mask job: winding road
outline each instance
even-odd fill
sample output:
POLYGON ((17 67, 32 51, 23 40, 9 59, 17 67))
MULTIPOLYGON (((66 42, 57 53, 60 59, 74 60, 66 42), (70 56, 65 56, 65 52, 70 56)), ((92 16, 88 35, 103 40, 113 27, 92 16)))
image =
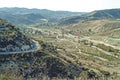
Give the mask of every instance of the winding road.
POLYGON ((25 51, 12 52, 0 52, 0 55, 2 55, 5 54, 3 55, 8 54, 15 54, 26 53, 38 51, 40 48, 40 46, 38 42, 34 40, 31 40, 35 43, 35 47, 29 50, 25 51))

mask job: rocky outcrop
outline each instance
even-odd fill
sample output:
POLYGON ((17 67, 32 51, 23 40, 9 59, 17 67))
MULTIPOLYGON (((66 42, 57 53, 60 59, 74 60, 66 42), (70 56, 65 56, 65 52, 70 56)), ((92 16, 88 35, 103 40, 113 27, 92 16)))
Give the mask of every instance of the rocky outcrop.
POLYGON ((7 21, 0 19, 0 52, 14 52, 25 51, 33 49, 35 47, 35 43, 30 39, 28 38, 24 35, 10 23, 7 22, 7 21))

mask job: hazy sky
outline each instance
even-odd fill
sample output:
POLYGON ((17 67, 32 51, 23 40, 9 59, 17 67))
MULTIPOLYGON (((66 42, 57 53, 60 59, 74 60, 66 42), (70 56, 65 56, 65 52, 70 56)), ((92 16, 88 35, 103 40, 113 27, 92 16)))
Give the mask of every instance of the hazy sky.
POLYGON ((85 12, 89 12, 94 10, 107 9, 116 8, 120 8, 120 0, 0 0, 0 7, 19 7, 34 8, 44 9, 55 10, 61 10, 74 11, 85 12))

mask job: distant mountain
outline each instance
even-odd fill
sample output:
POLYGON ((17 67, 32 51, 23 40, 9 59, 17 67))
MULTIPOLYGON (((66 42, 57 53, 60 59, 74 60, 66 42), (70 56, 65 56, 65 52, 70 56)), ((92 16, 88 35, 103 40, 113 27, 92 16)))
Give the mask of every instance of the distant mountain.
POLYGON ((120 9, 109 9, 105 10, 101 10, 95 11, 81 15, 82 16, 77 16, 61 19, 63 20, 60 20, 59 24, 62 25, 66 25, 76 23, 80 21, 84 21, 93 20, 108 19, 115 19, 120 18, 120 9))
POLYGON ((26 14, 16 14, 6 13, 0 12, 0 17, 9 21, 10 22, 12 22, 14 24, 32 24, 37 22, 41 22, 42 18, 43 19, 45 18, 39 14, 32 14, 34 13, 26 14))
POLYGON ((78 16, 76 15, 80 16, 80 15, 85 13, 83 12, 76 12, 62 11, 54 11, 43 9, 32 9, 22 8, 18 8, 14 7, 16 8, 0 8, 0 17, 9 21, 15 24, 30 24, 37 23, 45 21, 46 23, 46 21, 53 22, 54 22, 60 19, 73 16, 78 16))
POLYGON ((90 19, 94 19, 92 20, 97 19, 102 19, 115 18, 120 18, 120 9, 107 9, 109 10, 104 10, 94 11, 84 16, 88 17, 88 21, 90 19))
POLYGON ((80 21, 81 19, 82 21, 82 17, 80 16, 74 16, 72 17, 64 18, 60 20, 59 19, 58 25, 63 26, 64 25, 68 25, 76 23, 80 21))

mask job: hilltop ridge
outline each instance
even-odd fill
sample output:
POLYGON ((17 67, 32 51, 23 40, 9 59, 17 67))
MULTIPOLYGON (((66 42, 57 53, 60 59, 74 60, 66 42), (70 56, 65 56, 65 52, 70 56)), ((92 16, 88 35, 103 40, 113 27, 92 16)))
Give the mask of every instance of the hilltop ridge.
POLYGON ((22 8, 15 7, 11 8, 0 8, 0 17, 9 21, 10 22, 11 22, 16 25, 21 24, 29 24, 42 23, 47 21, 48 22, 55 22, 59 20, 60 19, 72 16, 84 14, 86 12, 76 12, 62 11, 55 11, 44 9, 32 9, 22 8))

